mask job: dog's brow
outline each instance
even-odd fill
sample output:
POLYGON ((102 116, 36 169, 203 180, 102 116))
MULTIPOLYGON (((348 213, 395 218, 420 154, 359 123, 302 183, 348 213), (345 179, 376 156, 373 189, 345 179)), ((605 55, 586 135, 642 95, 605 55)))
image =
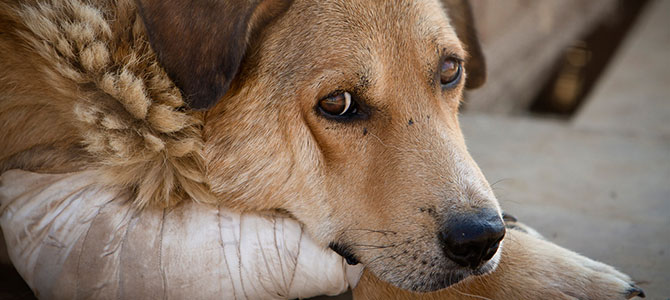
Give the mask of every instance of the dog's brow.
POLYGON ((369 72, 365 72, 365 73, 359 75, 359 80, 355 87, 356 91, 360 92, 358 93, 363 93, 367 91, 370 87, 370 77, 366 74, 369 72))
POLYGON ((436 45, 436 53, 437 53, 439 57, 451 57, 462 61, 464 60, 463 55, 458 52, 453 46, 449 45, 436 45))

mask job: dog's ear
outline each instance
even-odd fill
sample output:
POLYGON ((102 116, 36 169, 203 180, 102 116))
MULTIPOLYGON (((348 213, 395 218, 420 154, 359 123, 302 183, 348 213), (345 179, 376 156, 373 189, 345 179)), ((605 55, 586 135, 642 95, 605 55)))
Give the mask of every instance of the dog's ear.
POLYGON ((136 0, 151 46, 157 54, 159 61, 170 77, 181 90, 188 104, 194 109, 206 109, 211 107, 225 94, 238 70, 245 53, 250 37, 265 24, 288 8, 291 0, 196 0, 192 1, 170 0, 136 0))
POLYGON ((460 40, 465 46, 469 56, 466 60, 465 65, 467 72, 466 89, 472 89, 477 88, 484 84, 486 80, 486 65, 484 56, 477 35, 476 28, 474 23, 472 9, 468 0, 442 0, 451 24, 460 40))

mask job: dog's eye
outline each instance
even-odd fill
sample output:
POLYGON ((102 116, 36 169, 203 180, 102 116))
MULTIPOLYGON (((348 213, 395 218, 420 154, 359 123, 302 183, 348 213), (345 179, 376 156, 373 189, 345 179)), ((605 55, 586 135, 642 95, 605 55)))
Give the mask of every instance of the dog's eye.
POLYGON ((446 58, 441 67, 440 72, 440 80, 443 88, 448 88, 459 82, 460 76, 461 78, 462 68, 461 61, 455 58, 446 58))
POLYGON ((319 101, 319 106, 322 111, 330 115, 337 116, 344 116, 356 112, 356 107, 352 102, 352 98, 350 92, 343 92, 325 98, 319 101))

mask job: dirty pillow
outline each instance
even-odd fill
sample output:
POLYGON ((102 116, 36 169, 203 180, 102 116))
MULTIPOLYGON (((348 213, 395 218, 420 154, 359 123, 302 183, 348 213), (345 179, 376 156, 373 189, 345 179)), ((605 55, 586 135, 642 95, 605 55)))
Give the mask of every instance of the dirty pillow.
POLYGON ((135 209, 128 200, 130 196, 127 192, 101 188, 93 184, 94 173, 40 174, 11 169, 0 176, 0 223, 13 264, 39 298, 54 299, 92 298, 97 299, 171 299, 302 298, 320 295, 335 295, 344 292, 360 278, 361 266, 350 266, 337 254, 316 244, 295 220, 283 216, 232 212, 224 208, 188 202, 171 209, 135 209))

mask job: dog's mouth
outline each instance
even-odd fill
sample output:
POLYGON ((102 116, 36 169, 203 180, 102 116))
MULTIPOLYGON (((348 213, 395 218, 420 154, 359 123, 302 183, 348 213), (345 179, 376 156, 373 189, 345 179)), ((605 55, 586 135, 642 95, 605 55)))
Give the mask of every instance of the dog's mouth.
POLYGON ((428 273, 428 275, 418 279, 413 282, 402 282, 394 283, 399 287, 416 292, 432 292, 450 287, 470 277, 485 275, 494 271, 498 265, 501 250, 498 250, 494 258, 488 261, 477 268, 473 269, 468 267, 463 267, 451 268, 428 273))
MULTIPOLYGON (((492 272, 497 268, 500 257, 502 245, 500 247, 492 258, 476 268, 458 266, 445 257, 445 259, 439 263, 434 263, 435 267, 428 270, 421 269, 409 270, 403 270, 399 266, 395 271, 384 270, 378 276, 382 279, 400 288, 416 292, 431 292, 450 287, 470 277, 484 275, 492 272), (406 273, 406 274, 397 274, 391 278, 386 278, 385 274, 396 273, 406 273)), ((328 247, 344 258, 349 265, 357 265, 361 262, 354 252, 352 248, 345 243, 331 242, 328 247)))
POLYGON ((328 247, 337 253, 344 258, 349 265, 356 265, 360 263, 360 262, 355 256, 349 247, 343 244, 338 243, 334 242, 331 242, 328 247))
POLYGON ((450 287, 472 276, 479 276, 488 274, 495 270, 497 266, 497 261, 490 261, 476 269, 463 268, 449 271, 443 276, 435 276, 427 280, 425 284, 420 284, 410 290, 417 292, 431 292, 450 287))
POLYGON ((366 229, 346 230, 329 244, 330 248, 344 258, 349 265, 363 264, 365 268, 380 279, 402 289, 418 292, 430 292, 449 287, 462 281, 468 277, 487 274, 496 268, 501 256, 506 229, 498 209, 486 208, 474 208, 456 213, 444 214, 442 218, 430 219, 426 223, 439 224, 432 228, 420 227, 415 229, 410 225, 394 227, 395 231, 366 229))

